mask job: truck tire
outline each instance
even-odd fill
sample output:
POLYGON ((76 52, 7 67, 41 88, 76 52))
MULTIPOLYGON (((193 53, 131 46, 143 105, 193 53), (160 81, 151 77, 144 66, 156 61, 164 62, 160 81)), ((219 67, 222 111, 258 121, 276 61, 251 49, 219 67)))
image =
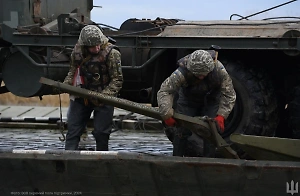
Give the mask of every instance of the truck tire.
MULTIPOLYGON (((230 115, 225 122, 225 131, 222 135, 230 144, 229 137, 231 133, 239 133, 248 135, 269 136, 274 136, 279 122, 278 101, 276 97, 275 91, 271 81, 267 74, 262 70, 254 69, 251 65, 245 66, 239 62, 232 62, 224 60, 222 62, 232 79, 237 98, 236 99, 236 103, 230 115)), ((232 146, 238 153, 241 157, 249 157, 239 149, 233 145, 232 146)))
POLYGON ((240 133, 250 135, 271 136, 275 136, 275 131, 278 125, 279 114, 277 104, 278 106, 278 101, 276 97, 274 88, 269 77, 263 71, 247 68, 240 63, 236 62, 229 62, 225 61, 223 63, 232 79, 237 98, 236 103, 233 110, 230 115, 227 119, 225 123, 225 131, 222 137, 227 137, 233 133, 240 133))
MULTIPOLYGON (((221 60, 227 71, 231 77, 237 97, 235 105, 231 113, 225 122, 225 130, 222 136, 237 152, 241 158, 251 158, 236 146, 230 142, 229 137, 231 133, 239 133, 248 135, 271 136, 275 136, 275 131, 278 125, 278 121, 279 115, 277 107, 278 102, 276 98, 274 89, 268 76, 261 71, 248 68, 239 62, 232 62, 224 60, 221 60)), ((189 139, 186 151, 187 152, 186 156, 193 156, 202 154, 203 148, 203 141, 197 137, 193 136, 194 137, 189 139)), ((165 133, 172 142, 174 130, 170 129, 165 133)))
POLYGON ((296 139, 300 139, 300 86, 299 86, 294 89, 292 97, 293 97, 292 101, 288 104, 288 109, 287 107, 288 113, 288 126, 292 131, 292 138, 296 139))

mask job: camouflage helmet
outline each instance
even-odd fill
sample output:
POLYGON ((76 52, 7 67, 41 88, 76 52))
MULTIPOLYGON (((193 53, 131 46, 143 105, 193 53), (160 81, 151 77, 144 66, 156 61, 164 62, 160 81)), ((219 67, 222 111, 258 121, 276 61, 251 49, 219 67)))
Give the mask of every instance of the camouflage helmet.
POLYGON ((90 46, 102 45, 108 42, 108 39, 97 26, 93 25, 87 25, 81 30, 78 41, 79 45, 90 46))
POLYGON ((203 50, 195 50, 189 57, 187 63, 187 69, 192 72, 195 76, 202 75, 206 75, 214 69, 214 62, 211 56, 207 51, 203 50))

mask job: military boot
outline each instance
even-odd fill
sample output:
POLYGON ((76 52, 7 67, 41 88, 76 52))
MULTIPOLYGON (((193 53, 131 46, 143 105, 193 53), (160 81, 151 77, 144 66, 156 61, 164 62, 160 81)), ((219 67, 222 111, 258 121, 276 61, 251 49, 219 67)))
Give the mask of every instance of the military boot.
POLYGON ((178 136, 179 135, 175 135, 174 137, 173 144, 173 156, 178 156, 183 157, 185 152, 185 150, 187 143, 187 138, 183 138, 178 136))
POLYGON ((75 140, 66 140, 65 145, 65 150, 78 150, 78 147, 79 141, 75 140))
POLYGON ((108 146, 109 136, 111 135, 107 134, 99 134, 96 139, 96 151, 108 151, 108 146))
POLYGON ((185 154, 186 146, 187 148, 188 137, 192 135, 192 133, 191 131, 187 129, 182 127, 179 127, 174 130, 176 130, 175 133, 173 143, 173 156, 179 156, 183 157, 185 154))

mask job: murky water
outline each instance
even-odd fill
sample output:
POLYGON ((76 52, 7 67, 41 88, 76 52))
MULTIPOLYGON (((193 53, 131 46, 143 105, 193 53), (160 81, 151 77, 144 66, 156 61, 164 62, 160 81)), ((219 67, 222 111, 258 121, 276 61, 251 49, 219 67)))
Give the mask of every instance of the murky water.
MULTIPOLYGON (((126 151, 157 155, 161 154, 164 155, 172 155, 172 143, 168 140, 163 131, 131 130, 119 130, 112 133, 110 137, 109 146, 109 151, 126 151)), ((62 136, 59 130, 47 129, 27 129, 5 128, 1 128, 0 135, 0 149, 13 149, 36 150, 51 150, 64 149, 64 142, 59 140, 62 136)), ((95 150, 95 141, 91 133, 91 130, 88 130, 87 133, 82 136, 79 146, 80 150, 95 150)))

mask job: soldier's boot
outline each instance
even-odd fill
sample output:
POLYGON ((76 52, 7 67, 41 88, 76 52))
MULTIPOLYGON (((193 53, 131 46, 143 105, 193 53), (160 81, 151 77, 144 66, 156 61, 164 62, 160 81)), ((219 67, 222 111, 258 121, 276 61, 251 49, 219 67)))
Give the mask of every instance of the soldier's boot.
POLYGON ((111 135, 107 134, 99 134, 96 139, 96 151, 108 151, 108 146, 109 136, 111 135))
POLYGON ((179 137, 176 135, 174 136, 173 145, 173 156, 178 156, 182 157, 184 156, 187 143, 187 138, 185 137, 179 137))
POLYGON ((216 148, 214 144, 213 144, 209 141, 205 139, 203 139, 203 156, 206 157, 210 157, 212 158, 216 156, 216 148))
POLYGON ((66 140, 65 145, 65 150, 78 150, 78 146, 79 142, 76 138, 76 140, 66 140))

